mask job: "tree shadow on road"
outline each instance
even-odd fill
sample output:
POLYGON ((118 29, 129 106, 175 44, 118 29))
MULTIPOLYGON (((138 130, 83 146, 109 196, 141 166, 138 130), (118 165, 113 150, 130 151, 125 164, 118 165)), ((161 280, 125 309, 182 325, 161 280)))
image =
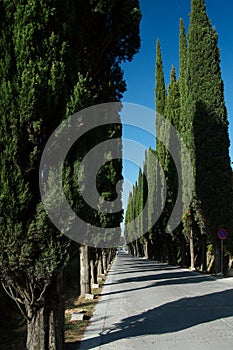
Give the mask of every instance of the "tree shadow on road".
MULTIPOLYGON (((117 280, 117 283, 124 283, 139 282, 143 282, 161 280, 165 280, 185 278, 185 280, 183 281, 190 279, 194 279, 198 281, 199 279, 202 281, 204 280, 209 281, 214 280, 216 279, 209 277, 211 276, 206 276, 202 274, 197 273, 188 271, 179 271, 167 272, 163 270, 162 269, 161 273, 157 273, 148 275, 144 274, 145 275, 140 276, 125 278, 117 280)), ((169 284, 169 281, 165 281, 168 282, 169 284)))
POLYGON ((124 268, 116 269, 113 273, 114 275, 127 274, 138 273, 142 272, 143 273, 146 271, 152 272, 155 271, 166 270, 171 270, 173 271, 177 269, 180 269, 180 266, 172 266, 163 264, 159 264, 155 265, 146 263, 148 264, 142 265, 128 265, 127 267, 128 271, 127 272, 125 268, 125 264, 124 263, 124 268), (131 270, 132 268, 133 270, 133 271, 131 270))
POLYGON ((199 296, 188 298, 183 298, 179 300, 173 301, 152 309, 146 311, 131 317, 128 317, 123 319, 112 327, 103 331, 103 332, 94 338, 90 339, 84 339, 81 343, 81 350, 91 349, 97 345, 102 344, 109 344, 120 339, 123 339, 148 335, 156 335, 177 332, 181 331, 185 329, 216 320, 233 316, 233 290, 230 289, 225 291, 199 296))
MULTIPOLYGON (((132 287, 132 286, 128 289, 125 288, 118 290, 107 292, 103 291, 102 296, 108 296, 112 295, 125 293, 129 292, 131 293, 135 291, 166 285, 194 284, 205 282, 212 282, 216 280, 214 277, 206 276, 202 274, 185 271, 177 271, 173 273, 164 273, 134 277, 127 278, 118 280, 115 284, 124 286, 124 282, 125 283, 130 285, 133 282, 144 282, 153 281, 153 283, 137 287, 132 287)), ((110 283, 105 285, 112 285, 110 283)))

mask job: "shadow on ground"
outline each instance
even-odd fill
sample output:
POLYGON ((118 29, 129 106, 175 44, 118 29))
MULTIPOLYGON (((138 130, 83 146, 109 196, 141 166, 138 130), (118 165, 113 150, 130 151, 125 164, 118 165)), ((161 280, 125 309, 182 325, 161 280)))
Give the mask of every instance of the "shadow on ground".
POLYGON ((119 339, 129 338, 150 335, 163 334, 177 332, 198 325, 216 320, 233 316, 233 290, 232 289, 221 292, 218 292, 202 296, 180 299, 149 310, 131 317, 122 319, 120 323, 115 324, 112 328, 106 330, 95 338, 84 340, 82 342, 82 349, 91 349, 97 345, 95 344, 110 344, 119 339))
MULTIPOLYGON (((122 279, 117 280, 117 284, 124 286, 130 288, 122 288, 121 290, 111 291, 113 292, 102 293, 102 296, 112 295, 119 294, 141 290, 166 285, 194 284, 205 282, 210 282, 215 281, 215 278, 201 274, 187 271, 183 271, 165 272, 161 269, 161 273, 157 274, 147 275, 122 279), (129 287, 132 282, 138 283, 136 282, 147 282, 149 281, 153 282, 153 283, 137 287, 129 287)), ((105 285, 111 285, 111 283, 107 284, 105 285)))
MULTIPOLYGON (((145 311, 123 319, 112 327, 104 330, 104 332, 91 339, 83 339, 81 343, 81 349, 92 349, 101 344, 111 344, 120 339, 138 337, 148 335, 155 335, 179 332, 186 329, 213 321, 233 316, 233 289, 223 291, 199 296, 182 298, 145 311)), ((216 278, 198 273, 194 273, 190 271, 181 270, 177 267, 155 262, 148 262, 148 260, 134 259, 126 255, 121 254, 115 264, 114 271, 110 272, 117 277, 116 283, 121 289, 104 293, 101 296, 110 296, 128 292, 132 293, 137 291, 164 285, 197 284, 204 282, 212 283, 216 278), (144 275, 134 276, 134 272, 144 272, 144 275), (121 278, 121 274, 133 274, 125 278, 121 278)), ((74 343, 72 348, 66 348, 77 350, 79 343, 74 343)), ((113 284, 107 282, 106 285, 113 284)))

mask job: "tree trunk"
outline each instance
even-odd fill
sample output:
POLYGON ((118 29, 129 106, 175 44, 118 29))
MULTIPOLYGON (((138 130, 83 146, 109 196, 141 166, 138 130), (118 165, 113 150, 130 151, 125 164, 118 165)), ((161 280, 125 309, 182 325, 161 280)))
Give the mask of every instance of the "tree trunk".
POLYGON ((214 254, 214 260, 215 274, 219 274, 217 273, 221 272, 221 252, 220 248, 215 241, 214 254))
POLYGON ((187 255, 186 251, 187 253, 186 246, 186 240, 184 236, 182 235, 181 239, 180 240, 180 248, 181 262, 181 266, 183 267, 187 266, 187 255))
POLYGON ((147 240, 147 249, 148 259, 152 259, 152 246, 151 241, 148 237, 147 240))
POLYGON ((143 248, 144 252, 144 256, 147 260, 149 258, 148 249, 148 241, 146 238, 144 241, 143 248))
POLYGON ((171 236, 170 243, 170 248, 171 260, 171 264, 173 265, 177 265, 177 257, 178 253, 177 246, 177 241, 174 241, 171 236))
POLYGON ((167 260, 169 265, 172 265, 172 247, 171 238, 170 234, 167 234, 166 237, 166 248, 167 260))
POLYGON ((91 281, 91 288, 95 282, 94 273, 94 262, 92 258, 90 260, 90 267, 91 281))
POLYGON ((52 306, 52 311, 50 317, 50 335, 49 344, 51 349, 62 350, 64 349, 64 325, 65 321, 64 312, 64 286, 63 273, 60 273, 57 277, 55 283, 51 286, 50 291, 50 298, 52 306))
POLYGON ((133 244, 133 256, 136 257, 137 255, 136 245, 136 241, 135 241, 131 244, 133 244))
POLYGON ((207 268, 207 258, 206 254, 207 256, 206 245, 206 236, 204 233, 201 237, 201 270, 202 272, 206 272, 207 268))
POLYGON ((94 248, 89 248, 89 252, 90 252, 89 256, 90 264, 90 270, 91 286, 94 284, 97 284, 97 273, 98 257, 97 250, 94 248))
POLYGON ((80 248, 80 296, 85 297, 85 295, 91 293, 90 283, 89 268, 88 245, 81 245, 80 248))
POLYGON ((108 265, 108 268, 111 263, 112 259, 112 250, 110 249, 108 249, 107 254, 107 267, 108 265))
POLYGON ((31 305, 26 305, 28 315, 31 319, 27 321, 27 340, 26 344, 27 346, 27 350, 46 350, 48 349, 49 337, 49 314, 47 308, 45 306, 41 308, 33 313, 31 309, 31 305))
POLYGON ((102 252, 102 258, 104 273, 108 272, 107 271, 107 253, 106 249, 103 249, 102 252))
POLYGON ((148 239, 147 241, 148 245, 147 243, 148 256, 148 259, 154 260, 153 244, 152 240, 150 239, 148 239))
POLYGON ((43 306, 39 309, 34 309, 33 311, 31 304, 26 304, 27 313, 29 317, 27 324, 27 350, 49 350, 47 349, 64 350, 64 305, 63 282, 63 273, 60 273, 54 280, 51 284, 47 289, 45 293, 41 305, 43 306))
POLYGON ((103 275, 103 271, 102 258, 102 252, 100 248, 98 248, 98 261, 97 270, 97 274, 99 277, 102 273, 103 275))
POLYGON ((136 245, 136 257, 139 257, 139 247, 138 240, 135 241, 136 245))
POLYGON ((115 257, 116 253, 116 249, 112 248, 110 250, 110 257, 109 262, 111 265, 115 257))
POLYGON ((195 270, 195 259, 194 244, 193 230, 191 227, 189 240, 190 244, 190 254, 191 266, 191 270, 195 270))

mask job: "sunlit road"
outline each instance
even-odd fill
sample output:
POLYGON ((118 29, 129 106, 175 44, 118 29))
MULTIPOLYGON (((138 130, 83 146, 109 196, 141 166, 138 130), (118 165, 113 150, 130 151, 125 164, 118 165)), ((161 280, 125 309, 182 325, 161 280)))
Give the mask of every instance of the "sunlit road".
POLYGON ((120 253, 113 265, 106 282, 101 300, 98 304, 92 321, 85 334, 80 349, 123 350, 140 349, 159 350, 229 350, 233 349, 233 278, 217 279, 197 273, 193 273, 187 270, 141 259, 133 258, 124 253, 120 253))

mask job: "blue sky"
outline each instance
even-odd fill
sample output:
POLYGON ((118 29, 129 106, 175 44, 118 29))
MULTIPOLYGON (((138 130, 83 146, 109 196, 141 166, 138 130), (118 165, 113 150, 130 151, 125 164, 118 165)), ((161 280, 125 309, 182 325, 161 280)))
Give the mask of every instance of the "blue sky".
MULTIPOLYGON (((178 75, 179 69, 179 19, 183 18, 187 33, 189 24, 189 15, 191 8, 190 4, 192 0, 140 0, 140 5, 142 14, 141 29, 141 48, 138 54, 134 58, 132 62, 128 62, 122 65, 127 86, 127 91, 124 95, 123 102, 136 103, 154 109, 155 65, 155 48, 156 40, 160 39, 164 68, 166 85, 168 85, 170 76, 170 71, 172 64, 174 64, 178 75)), ((221 56, 221 62, 222 78, 224 83, 225 95, 225 99, 228 112, 228 117, 230 125, 229 132, 231 142, 230 153, 231 158, 233 162, 233 74, 232 70, 233 56, 233 26, 232 22, 233 14, 233 0, 206 0, 207 12, 210 18, 212 25, 215 26, 219 37, 219 44, 221 56)), ((123 137, 133 139, 143 144, 147 147, 151 146, 154 147, 153 140, 132 129, 124 129, 123 137)), ((128 161, 124 162, 123 171, 124 176, 131 184, 136 180, 138 171, 137 167, 128 161)), ((128 184, 125 195, 129 188, 128 184)))

